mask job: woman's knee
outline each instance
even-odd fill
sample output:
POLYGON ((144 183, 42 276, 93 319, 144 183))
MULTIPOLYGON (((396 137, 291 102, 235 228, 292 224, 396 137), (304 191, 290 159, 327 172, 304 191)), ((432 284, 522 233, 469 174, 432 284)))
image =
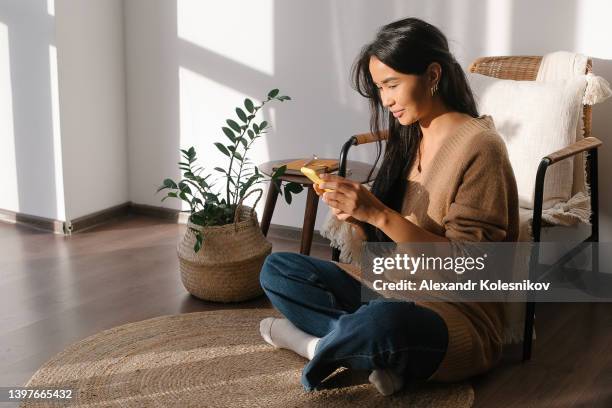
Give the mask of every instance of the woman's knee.
POLYGON ((260 283, 263 287, 267 287, 268 283, 274 278, 278 276, 279 272, 278 263, 279 265, 279 257, 282 256, 280 252, 275 252, 268 255, 265 259, 260 272, 260 283))
POLYGON ((268 255, 265 259, 260 272, 260 284, 264 287, 270 287, 270 285, 286 276, 287 272, 295 268, 297 264, 296 255, 301 255, 291 252, 275 252, 268 255))

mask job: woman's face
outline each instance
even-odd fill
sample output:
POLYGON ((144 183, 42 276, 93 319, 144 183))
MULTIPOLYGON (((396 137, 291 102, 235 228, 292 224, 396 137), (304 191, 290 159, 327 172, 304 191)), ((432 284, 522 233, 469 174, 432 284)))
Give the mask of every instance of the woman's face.
POLYGON ((369 68, 372 78, 379 90, 380 98, 384 107, 388 108, 401 125, 409 125, 417 121, 425 115, 431 108, 431 103, 432 99, 429 93, 429 87, 426 81, 427 75, 420 75, 406 74, 398 72, 386 65, 373 55, 370 59, 369 68))

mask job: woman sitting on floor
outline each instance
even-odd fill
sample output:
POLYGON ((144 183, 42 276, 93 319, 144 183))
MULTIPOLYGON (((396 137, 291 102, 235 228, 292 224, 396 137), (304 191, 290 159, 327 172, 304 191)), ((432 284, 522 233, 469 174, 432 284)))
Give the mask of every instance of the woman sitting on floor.
MULTIPOLYGON (((478 114, 474 98, 462 69, 450 52, 446 38, 439 29, 419 19, 407 18, 382 26, 373 42, 365 46, 353 67, 353 79, 357 91, 369 100, 371 111, 371 133, 376 134, 388 128, 385 155, 370 191, 359 183, 329 174, 316 190, 338 219, 349 222, 360 237, 370 242, 415 242, 516 241, 518 234, 518 199, 516 183, 505 145, 490 116, 478 114)), ((502 305, 497 303, 427 302, 397 301, 380 297, 363 304, 361 300, 363 284, 352 265, 289 252, 277 252, 268 256, 261 271, 261 285, 272 303, 286 318, 265 318, 260 325, 262 337, 272 345, 293 350, 309 360, 302 373, 302 384, 306 390, 312 390, 338 367, 371 370, 370 380, 383 395, 399 391, 408 380, 458 381, 491 370, 501 359, 503 318, 502 305)), ((383 142, 378 141, 377 163, 383 142)))

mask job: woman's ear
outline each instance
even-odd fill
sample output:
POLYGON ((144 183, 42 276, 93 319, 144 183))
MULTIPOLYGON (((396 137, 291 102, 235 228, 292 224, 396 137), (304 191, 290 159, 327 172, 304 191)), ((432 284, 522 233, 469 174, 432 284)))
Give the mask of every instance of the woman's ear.
POLYGON ((441 76, 442 72, 442 68, 440 64, 437 62, 432 62, 428 67, 427 72, 427 76, 428 82, 430 87, 435 85, 439 83, 441 76))

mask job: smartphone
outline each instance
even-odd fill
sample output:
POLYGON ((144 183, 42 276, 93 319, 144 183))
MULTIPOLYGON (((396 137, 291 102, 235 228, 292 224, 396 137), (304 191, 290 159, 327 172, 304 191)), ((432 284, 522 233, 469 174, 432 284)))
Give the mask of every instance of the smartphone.
MULTIPOLYGON (((301 167, 300 171, 314 183, 318 185, 324 182, 313 169, 306 167, 301 167)), ((333 189, 324 189, 324 191, 329 192, 334 191, 333 189)))

